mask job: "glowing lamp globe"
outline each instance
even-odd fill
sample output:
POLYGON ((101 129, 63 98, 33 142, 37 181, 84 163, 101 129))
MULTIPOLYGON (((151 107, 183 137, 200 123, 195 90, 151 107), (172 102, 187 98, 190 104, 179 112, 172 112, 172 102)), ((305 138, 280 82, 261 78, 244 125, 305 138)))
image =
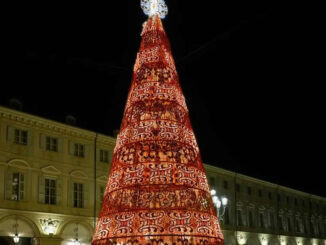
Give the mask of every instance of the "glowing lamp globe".
POLYGON ((222 205, 225 206, 228 204, 228 199, 226 197, 222 197, 222 205))
POLYGON ((16 235, 13 237, 14 244, 15 242, 16 244, 19 243, 20 237, 19 238, 18 234, 14 234, 16 235))

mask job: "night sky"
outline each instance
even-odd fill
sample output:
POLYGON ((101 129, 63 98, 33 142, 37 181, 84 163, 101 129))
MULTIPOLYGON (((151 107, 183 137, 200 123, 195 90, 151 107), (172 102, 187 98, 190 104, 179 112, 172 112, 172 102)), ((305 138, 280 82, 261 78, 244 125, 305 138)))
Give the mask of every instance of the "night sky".
MULTIPOLYGON (((214 1, 217 6, 212 6, 212 0, 193 1, 167 0, 169 14, 163 22, 171 44, 181 83, 188 105, 191 119, 204 162, 209 164, 322 196, 326 196, 323 166, 325 164, 324 145, 325 108, 322 104, 323 90, 314 83, 315 78, 309 54, 313 48, 313 36, 306 32, 302 19, 297 19, 282 7, 270 5, 269 1, 258 4, 244 2, 214 1)), ((62 122, 69 113, 77 118, 77 126, 109 135, 120 126, 127 94, 131 81, 133 66, 139 46, 142 24, 146 19, 138 0, 122 1, 69 5, 65 4, 13 6, 7 8, 2 33, 2 71, 0 104, 6 106, 11 98, 17 98, 23 102, 23 111, 62 122)))

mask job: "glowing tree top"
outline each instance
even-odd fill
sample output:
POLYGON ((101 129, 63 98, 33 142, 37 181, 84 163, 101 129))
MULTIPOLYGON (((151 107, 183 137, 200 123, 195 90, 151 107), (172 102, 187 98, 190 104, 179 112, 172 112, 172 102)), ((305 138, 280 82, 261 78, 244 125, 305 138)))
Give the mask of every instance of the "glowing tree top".
POLYGON ((144 13, 150 17, 157 15, 161 18, 164 19, 168 12, 168 9, 164 1, 165 0, 141 0, 141 8, 143 9, 144 13))
POLYGON ((178 78, 169 43, 160 18, 164 17, 167 13, 167 8, 163 0, 142 0, 141 6, 149 17, 143 28, 141 46, 135 63, 132 83, 130 88, 121 126, 114 151, 113 159, 98 221, 93 238, 92 245, 124 244, 169 245, 185 244, 190 245, 206 244, 223 245, 224 241, 210 193, 198 146, 190 123, 188 111, 178 78))

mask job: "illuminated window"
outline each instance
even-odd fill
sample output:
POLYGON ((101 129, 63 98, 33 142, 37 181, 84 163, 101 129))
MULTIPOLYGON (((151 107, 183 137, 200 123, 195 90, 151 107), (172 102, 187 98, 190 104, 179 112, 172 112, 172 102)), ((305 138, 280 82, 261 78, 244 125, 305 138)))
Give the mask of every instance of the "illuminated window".
POLYGON ((46 150, 51 151, 57 152, 58 150, 58 139, 56 138, 51 137, 47 136, 46 139, 46 150))
POLYGON ((82 144, 75 143, 74 146, 74 156, 81 157, 83 158, 85 155, 85 146, 82 144))
POLYGON ((110 162, 109 161, 109 152, 106 150, 100 150, 100 161, 106 163, 110 162))
POLYGON ((56 181, 55 179, 45 178, 45 204, 49 204, 54 205, 56 204, 56 191, 57 186, 56 185, 56 181))
POLYGON ((12 173, 12 192, 11 199, 16 201, 23 200, 24 198, 24 175, 21 173, 15 172, 17 173, 12 173))
POLYGON ((15 130, 14 143, 23 145, 27 145, 28 132, 24 130, 16 129, 15 130))
POLYGON ((74 195, 73 202, 73 206, 79 208, 83 208, 84 206, 84 187, 82 183, 73 183, 74 189, 74 195))

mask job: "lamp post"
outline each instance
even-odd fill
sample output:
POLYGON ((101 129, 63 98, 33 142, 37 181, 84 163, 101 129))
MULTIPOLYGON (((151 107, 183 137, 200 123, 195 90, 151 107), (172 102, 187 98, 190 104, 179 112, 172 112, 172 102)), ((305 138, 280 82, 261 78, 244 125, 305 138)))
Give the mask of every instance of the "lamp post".
POLYGON ((74 241, 74 245, 80 245, 80 243, 78 237, 78 224, 76 224, 76 228, 74 230, 76 234, 76 237, 74 241))
POLYGON ((13 238, 14 243, 17 244, 19 243, 20 239, 20 238, 17 231, 18 223, 17 222, 17 218, 16 220, 16 224, 14 226, 15 230, 15 234, 13 238))
POLYGON ((217 213, 219 220, 223 220, 223 216, 225 215, 225 210, 228 203, 228 198, 224 196, 219 197, 219 196, 216 195, 216 190, 212 189, 211 192, 211 194, 214 205, 217 209, 217 213), (221 209, 222 207, 222 211, 221 209))

